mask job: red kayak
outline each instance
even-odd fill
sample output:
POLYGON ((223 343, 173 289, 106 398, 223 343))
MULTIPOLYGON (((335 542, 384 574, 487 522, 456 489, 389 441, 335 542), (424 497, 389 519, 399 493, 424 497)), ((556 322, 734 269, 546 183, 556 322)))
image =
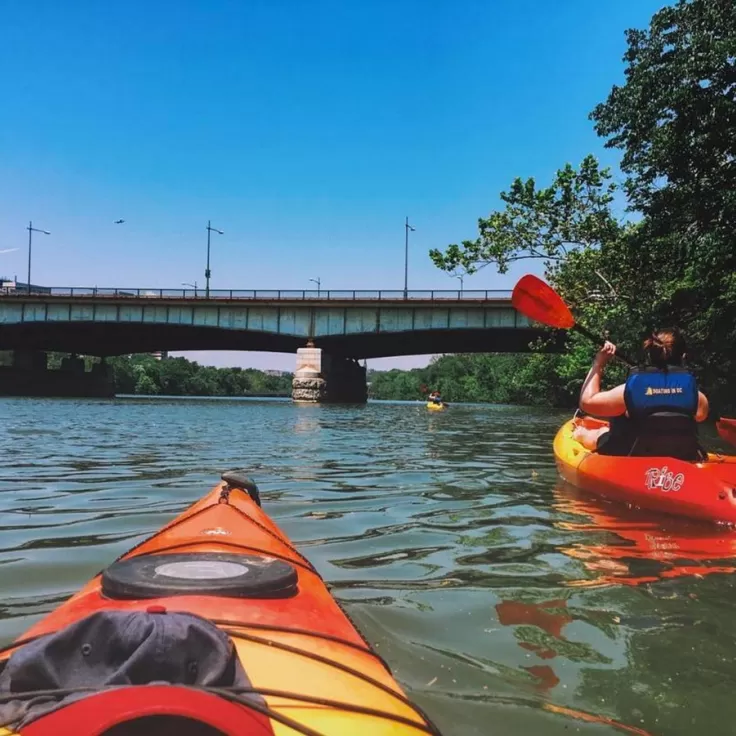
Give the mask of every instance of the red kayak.
POLYGON ((590 416, 567 421, 559 430, 554 441, 554 453, 559 474, 571 484, 585 491, 614 500, 628 503, 641 508, 710 522, 736 524, 736 456, 709 453, 705 462, 689 462, 670 457, 609 456, 587 450, 572 437, 574 426, 579 423, 589 428, 600 428, 608 423, 590 416))

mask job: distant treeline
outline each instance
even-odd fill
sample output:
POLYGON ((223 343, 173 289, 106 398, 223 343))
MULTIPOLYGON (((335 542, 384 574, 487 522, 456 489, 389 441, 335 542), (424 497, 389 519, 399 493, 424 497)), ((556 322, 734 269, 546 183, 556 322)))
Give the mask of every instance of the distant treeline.
POLYGON ((369 371, 368 376, 370 398, 392 400, 414 400, 423 398, 428 391, 439 390, 447 402, 476 402, 562 406, 571 406, 575 404, 580 387, 580 382, 561 380, 556 367, 560 360, 559 355, 538 353, 526 354, 497 354, 461 354, 436 357, 426 368, 409 370, 369 371))
MULTIPOLYGON (((292 373, 274 375, 252 368, 217 368, 200 364, 182 357, 159 360, 148 353, 107 358, 107 363, 112 371, 116 394, 191 396, 291 396, 292 373)), ((48 352, 47 367, 53 370, 60 368, 66 353, 48 352)), ((0 351, 0 365, 12 365, 13 351, 0 351)), ((100 359, 84 355, 85 366, 88 371, 100 359)))
POLYGON ((291 391, 292 374, 272 375, 253 368, 219 368, 201 365, 182 357, 159 360, 149 355, 134 355, 109 358, 108 362, 113 372, 116 393, 125 394, 207 396, 237 396, 258 395, 289 396, 291 391))

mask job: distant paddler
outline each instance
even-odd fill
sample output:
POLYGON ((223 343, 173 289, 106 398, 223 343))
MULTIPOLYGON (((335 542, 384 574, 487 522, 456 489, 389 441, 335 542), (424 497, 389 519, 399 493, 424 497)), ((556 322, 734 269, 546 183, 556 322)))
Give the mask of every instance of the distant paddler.
POLYGON ((439 391, 432 391, 429 395, 428 400, 433 403, 441 405, 443 404, 442 397, 439 391))

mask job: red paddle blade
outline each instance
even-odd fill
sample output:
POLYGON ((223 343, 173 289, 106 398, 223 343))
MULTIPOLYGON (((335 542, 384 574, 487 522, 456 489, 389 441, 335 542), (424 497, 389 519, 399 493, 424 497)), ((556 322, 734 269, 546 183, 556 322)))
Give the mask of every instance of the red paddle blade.
POLYGON ((568 307, 559 295, 547 284, 536 276, 529 274, 522 277, 515 286, 512 295, 512 304, 520 312, 532 320, 546 324, 553 327, 568 329, 575 325, 575 320, 568 307))
POLYGON ((736 419, 722 418, 716 422, 716 426, 719 436, 726 441, 735 446, 736 446, 736 419))

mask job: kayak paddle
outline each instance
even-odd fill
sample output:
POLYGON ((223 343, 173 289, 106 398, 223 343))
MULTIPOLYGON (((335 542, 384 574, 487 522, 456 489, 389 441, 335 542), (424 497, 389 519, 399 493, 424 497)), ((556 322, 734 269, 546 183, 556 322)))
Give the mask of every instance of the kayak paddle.
POLYGON ((716 422, 716 428, 720 437, 732 445, 736 446, 736 419, 727 418, 722 418, 716 422))
MULTIPOLYGON (((522 277, 515 286, 512 293, 512 305, 520 312, 532 320, 560 329, 573 329, 586 337, 593 342, 599 344, 603 342, 603 338, 576 322, 569 308, 560 295, 556 292, 546 283, 531 273, 522 277)), ((630 366, 637 363, 616 349, 615 357, 630 366)))
MULTIPOLYGON (((574 329, 595 343, 601 343, 603 339, 576 322, 569 308, 560 295, 545 282, 531 274, 522 277, 515 286, 512 293, 512 305, 520 312, 532 320, 560 329, 574 329)), ((736 447, 736 419, 722 418, 716 424, 716 428, 720 437, 736 447)), ((631 359, 617 350, 614 356, 630 366, 636 364, 631 359)))

